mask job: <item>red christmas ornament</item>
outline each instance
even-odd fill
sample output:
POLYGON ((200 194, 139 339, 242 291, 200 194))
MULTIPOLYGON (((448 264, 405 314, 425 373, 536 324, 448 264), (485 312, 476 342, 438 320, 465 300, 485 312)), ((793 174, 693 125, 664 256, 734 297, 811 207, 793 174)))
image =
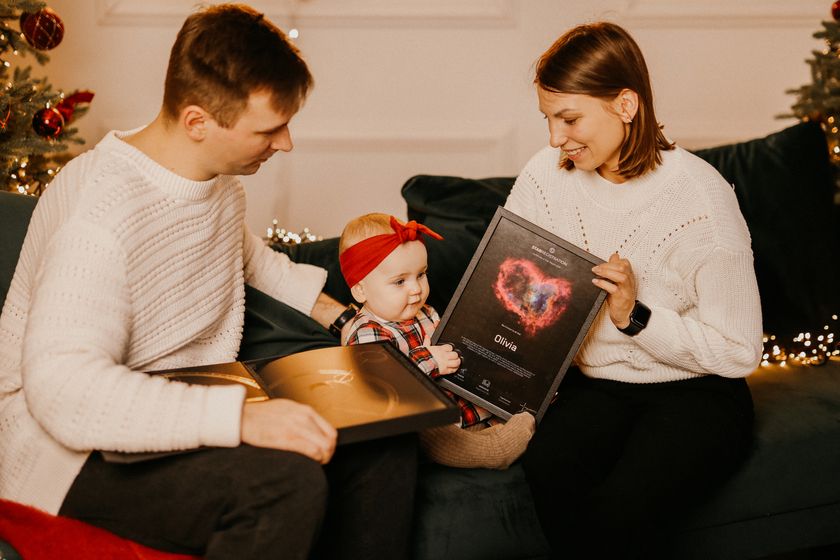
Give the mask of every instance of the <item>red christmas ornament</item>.
POLYGON ((37 134, 46 138, 53 138, 60 134, 64 127, 66 122, 71 120, 76 103, 88 103, 93 99, 94 93, 87 91, 82 91, 74 94, 65 98, 53 108, 46 108, 41 110, 36 113, 33 119, 33 128, 37 134))
POLYGON ((37 112, 33 119, 33 128, 38 135, 47 138, 53 138, 58 135, 62 131, 65 124, 64 118, 60 112, 52 108, 46 108, 37 112))
POLYGON ((840 1, 836 2, 832 5, 832 15, 834 19, 840 21, 840 1))
POLYGON ((37 12, 30 14, 25 13, 21 15, 21 30, 28 42, 35 48, 41 50, 49 50, 57 46, 63 38, 64 32, 64 23, 54 11, 49 8, 46 8, 37 12))

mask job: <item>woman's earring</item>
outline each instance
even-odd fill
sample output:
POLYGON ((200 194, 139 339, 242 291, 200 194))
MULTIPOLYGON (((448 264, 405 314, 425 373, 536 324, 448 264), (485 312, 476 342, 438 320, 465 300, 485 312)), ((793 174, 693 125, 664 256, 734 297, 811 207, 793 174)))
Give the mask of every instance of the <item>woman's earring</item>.
POLYGON ((632 118, 628 117, 624 117, 623 121, 627 124, 631 124, 632 122, 632 118))

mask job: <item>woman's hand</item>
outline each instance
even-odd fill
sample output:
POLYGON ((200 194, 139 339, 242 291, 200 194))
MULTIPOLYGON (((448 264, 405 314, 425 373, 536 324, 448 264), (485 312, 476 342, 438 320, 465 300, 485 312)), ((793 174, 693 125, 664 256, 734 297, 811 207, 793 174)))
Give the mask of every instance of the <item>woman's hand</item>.
POLYGON ((593 279, 594 284, 608 292, 607 300, 610 318, 616 327, 620 329, 626 328, 630 323, 629 317, 635 305, 636 287, 635 277, 629 260, 620 258, 618 253, 611 255, 608 262, 594 267, 591 271, 604 279, 593 279))

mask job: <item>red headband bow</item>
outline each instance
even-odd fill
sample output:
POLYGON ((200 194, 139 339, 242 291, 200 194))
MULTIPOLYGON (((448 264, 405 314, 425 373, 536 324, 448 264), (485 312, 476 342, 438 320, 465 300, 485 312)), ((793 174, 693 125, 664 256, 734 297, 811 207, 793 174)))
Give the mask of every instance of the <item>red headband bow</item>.
POLYGON ((340 260, 341 270, 348 284, 351 288, 365 277, 372 271, 400 245, 405 242, 418 240, 424 242, 421 233, 442 241, 442 237, 423 225, 412 220, 403 226, 391 215, 390 224, 395 233, 378 235, 366 239, 352 246, 342 253, 340 260))

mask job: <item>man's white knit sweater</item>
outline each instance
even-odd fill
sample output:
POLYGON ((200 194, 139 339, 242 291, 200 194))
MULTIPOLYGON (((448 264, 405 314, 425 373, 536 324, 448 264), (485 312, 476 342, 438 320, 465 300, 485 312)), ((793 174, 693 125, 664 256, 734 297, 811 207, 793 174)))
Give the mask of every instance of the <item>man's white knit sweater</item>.
POLYGON ((220 176, 205 182, 190 181, 171 173, 122 140, 134 132, 110 134, 94 149, 68 163, 36 206, 0 321, 0 497, 56 513, 91 449, 137 452, 238 445, 244 390, 238 386, 193 387, 148 376, 143 371, 235 361, 243 329, 245 282, 308 314, 325 282, 325 270, 293 263, 267 247, 244 226, 245 194, 237 177, 220 176))
POLYGON ((637 282, 636 298, 653 310, 648 326, 633 338, 622 333, 610 321, 605 304, 575 359, 586 376, 636 383, 662 382, 712 374, 728 377, 746 377, 760 362, 762 342, 761 313, 749 233, 732 189, 712 166, 680 148, 663 153, 663 163, 654 170, 622 184, 612 184, 595 171, 563 170, 558 167, 562 152, 548 147, 532 158, 517 180, 505 207, 606 261, 614 252, 630 260, 637 282))

